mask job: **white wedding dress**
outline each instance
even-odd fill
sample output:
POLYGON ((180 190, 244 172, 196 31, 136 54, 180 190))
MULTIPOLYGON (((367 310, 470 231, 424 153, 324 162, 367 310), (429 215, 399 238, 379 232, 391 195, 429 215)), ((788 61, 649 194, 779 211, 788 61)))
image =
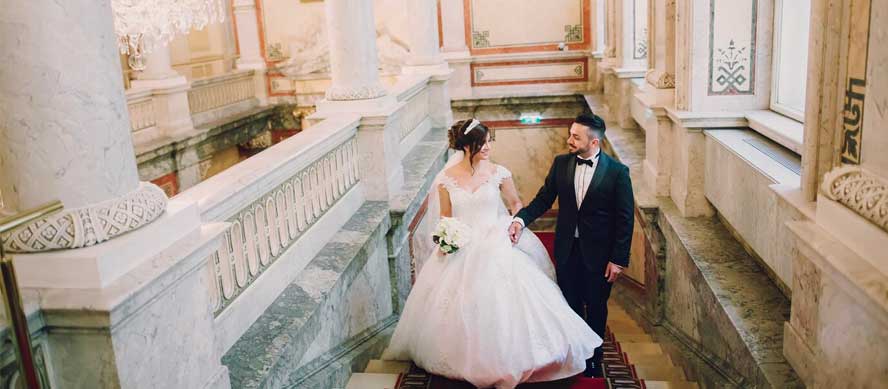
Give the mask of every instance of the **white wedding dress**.
MULTIPOLYGON (((522 382, 552 381, 576 375, 585 369, 585 363, 602 341, 568 305, 554 279, 554 270, 543 244, 527 230, 517 246, 512 246, 507 230, 512 218, 505 212, 500 192, 500 182, 512 175, 505 167, 497 166, 497 170, 490 180, 473 192, 458 186, 454 180, 441 172, 432 193, 442 184, 449 192, 453 216, 471 228, 471 240, 466 247, 446 256, 435 251, 424 263, 411 292, 389 346, 382 356, 387 360, 411 360, 428 372, 454 379, 467 381, 478 387, 512 388, 522 382)), ((448 166, 455 164, 452 158, 448 166)))

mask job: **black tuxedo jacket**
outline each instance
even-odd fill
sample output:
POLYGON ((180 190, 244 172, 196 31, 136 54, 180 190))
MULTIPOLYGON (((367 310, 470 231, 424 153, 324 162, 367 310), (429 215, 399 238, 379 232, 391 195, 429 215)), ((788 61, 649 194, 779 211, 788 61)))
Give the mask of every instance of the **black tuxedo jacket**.
POLYGON ((582 261, 586 268, 594 271, 603 270, 609 261, 622 266, 628 266, 634 225, 634 200, 629 171, 626 166, 601 152, 592 180, 579 209, 577 205, 575 185, 576 154, 557 155, 552 165, 543 185, 531 203, 516 214, 528 226, 551 207, 557 196, 559 205, 555 236, 555 260, 558 265, 565 263, 570 255, 576 229, 578 228, 580 248, 583 256, 582 261))

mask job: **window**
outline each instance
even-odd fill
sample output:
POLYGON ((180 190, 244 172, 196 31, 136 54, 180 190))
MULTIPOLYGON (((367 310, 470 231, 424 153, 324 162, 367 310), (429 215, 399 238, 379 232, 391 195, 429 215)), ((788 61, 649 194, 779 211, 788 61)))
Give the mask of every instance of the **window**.
POLYGON ((774 18, 775 22, 774 35, 774 43, 771 100, 771 109, 801 122, 804 118, 805 98, 807 75, 808 45, 811 0, 776 0, 774 18))

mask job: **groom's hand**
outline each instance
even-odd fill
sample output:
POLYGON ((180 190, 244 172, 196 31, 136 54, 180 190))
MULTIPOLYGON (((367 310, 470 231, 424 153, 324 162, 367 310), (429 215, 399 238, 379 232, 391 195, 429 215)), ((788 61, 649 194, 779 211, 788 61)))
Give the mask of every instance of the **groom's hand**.
POLYGON ((623 267, 615 264, 611 262, 609 262, 606 268, 605 275, 604 275, 608 283, 613 283, 623 271, 623 267))
POLYGON ((509 228, 509 237, 513 244, 517 243, 521 235, 523 230, 523 226, 518 222, 512 222, 509 228))

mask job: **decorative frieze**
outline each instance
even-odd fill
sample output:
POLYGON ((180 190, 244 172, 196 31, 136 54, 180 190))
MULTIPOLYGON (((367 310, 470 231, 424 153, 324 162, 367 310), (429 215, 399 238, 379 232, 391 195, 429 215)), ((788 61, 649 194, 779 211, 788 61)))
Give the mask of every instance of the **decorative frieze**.
POLYGON ((123 196, 111 199, 100 203, 77 208, 71 208, 25 225, 13 231, 5 240, 8 249, 12 252, 38 252, 51 250, 80 248, 94 245, 139 228, 150 223, 162 214, 166 210, 167 196, 163 190, 151 183, 142 182, 137 189, 123 196))
POLYGON ((888 182, 880 178, 870 174, 855 166, 843 166, 826 174, 821 188, 824 195, 828 198, 840 203, 884 230, 888 232, 888 182))

